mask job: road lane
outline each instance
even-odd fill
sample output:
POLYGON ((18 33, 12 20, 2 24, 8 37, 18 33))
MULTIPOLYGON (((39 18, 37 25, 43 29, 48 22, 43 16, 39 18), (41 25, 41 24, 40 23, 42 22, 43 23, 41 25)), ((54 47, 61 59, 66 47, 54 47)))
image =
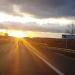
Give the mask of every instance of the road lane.
POLYGON ((44 54, 39 51, 38 50, 38 49, 31 45, 28 41, 24 40, 22 41, 25 46, 27 47, 30 52, 31 50, 31 54, 32 53, 40 59, 51 68, 59 75, 64 75, 64 73, 62 72, 50 63, 50 62, 47 57, 44 56, 46 55, 42 55, 44 54))
POLYGON ((68 57, 56 52, 53 50, 52 50, 46 46, 44 45, 39 45, 39 43, 35 43, 37 42, 33 43, 30 43, 35 47, 49 59, 51 64, 53 65, 61 71, 66 75, 75 75, 75 58, 73 58, 73 59, 68 57))
POLYGON ((0 75, 57 75, 59 74, 55 72, 51 66, 51 65, 63 73, 65 74, 63 75, 75 75, 75 60, 69 59, 69 57, 65 57, 55 52, 54 52, 45 46, 43 45, 35 45, 38 43, 31 44, 33 43, 28 42, 41 53, 49 60, 47 62, 45 59, 41 60, 43 58, 39 58, 35 53, 31 52, 35 50, 30 51, 27 47, 27 45, 24 45, 22 41, 15 40, 14 42, 10 43, 7 45, 1 46, 0 49, 0 55, 1 53, 0 58, 0 75), (16 41, 18 42, 15 42, 16 41))
POLYGON ((1 57, 2 61, 1 59, 2 65, 0 62, 0 67, 1 65, 0 70, 0 75, 58 75, 55 71, 46 64, 40 59, 32 53, 26 48, 26 45, 25 47, 21 41, 17 43, 16 41, 16 43, 14 42, 11 44, 7 45, 7 49, 4 48, 4 50, 3 55, 5 55, 1 57), (15 45, 18 44, 18 47, 15 45))

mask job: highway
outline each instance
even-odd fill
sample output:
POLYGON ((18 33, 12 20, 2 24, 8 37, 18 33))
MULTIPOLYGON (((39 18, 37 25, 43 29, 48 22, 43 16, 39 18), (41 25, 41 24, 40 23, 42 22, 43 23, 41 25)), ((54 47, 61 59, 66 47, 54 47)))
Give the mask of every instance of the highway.
POLYGON ((75 61, 74 57, 73 59, 69 57, 63 55, 59 53, 54 52, 48 48, 48 47, 44 45, 39 45, 41 46, 37 45, 37 47, 35 42, 35 45, 30 43, 27 41, 23 39, 19 40, 20 39, 14 39, 14 41, 2 46, 0 46, 0 60, 1 58, 0 62, 1 60, 0 65, 0 75, 75 75, 75 61))

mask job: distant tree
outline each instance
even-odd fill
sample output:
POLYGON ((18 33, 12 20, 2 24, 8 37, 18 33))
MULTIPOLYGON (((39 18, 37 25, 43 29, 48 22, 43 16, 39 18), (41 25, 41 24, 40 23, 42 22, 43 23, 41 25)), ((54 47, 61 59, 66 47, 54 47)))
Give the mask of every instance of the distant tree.
POLYGON ((8 33, 5 33, 5 36, 8 36, 8 33))
POLYGON ((75 28, 74 24, 70 24, 72 25, 68 25, 66 31, 66 33, 68 33, 72 35, 75 34, 75 28))

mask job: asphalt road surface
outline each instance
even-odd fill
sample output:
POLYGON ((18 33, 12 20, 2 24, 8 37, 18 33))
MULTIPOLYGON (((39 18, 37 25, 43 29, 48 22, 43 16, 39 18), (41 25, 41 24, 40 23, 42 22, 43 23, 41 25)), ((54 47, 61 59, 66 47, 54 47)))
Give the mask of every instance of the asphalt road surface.
POLYGON ((48 49, 45 46, 41 45, 41 47, 36 46, 31 44, 28 42, 24 40, 19 40, 15 39, 14 41, 9 43, 9 44, 4 45, 0 45, 0 75, 75 75, 75 59, 73 58, 74 59, 65 56, 58 53, 56 53, 48 49))

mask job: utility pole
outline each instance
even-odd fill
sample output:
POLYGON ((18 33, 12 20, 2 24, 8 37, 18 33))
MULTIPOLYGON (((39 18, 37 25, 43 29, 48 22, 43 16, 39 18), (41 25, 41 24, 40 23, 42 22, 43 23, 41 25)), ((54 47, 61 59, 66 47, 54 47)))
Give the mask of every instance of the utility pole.
POLYGON ((73 36, 74 32, 74 25, 72 23, 71 28, 71 33, 73 36))
MULTIPOLYGON (((72 35, 74 34, 74 29, 75 31, 74 26, 74 24, 73 23, 69 26, 71 26, 71 30, 69 29, 66 31, 72 35)), ((68 39, 66 37, 66 50, 68 47, 68 39)))

